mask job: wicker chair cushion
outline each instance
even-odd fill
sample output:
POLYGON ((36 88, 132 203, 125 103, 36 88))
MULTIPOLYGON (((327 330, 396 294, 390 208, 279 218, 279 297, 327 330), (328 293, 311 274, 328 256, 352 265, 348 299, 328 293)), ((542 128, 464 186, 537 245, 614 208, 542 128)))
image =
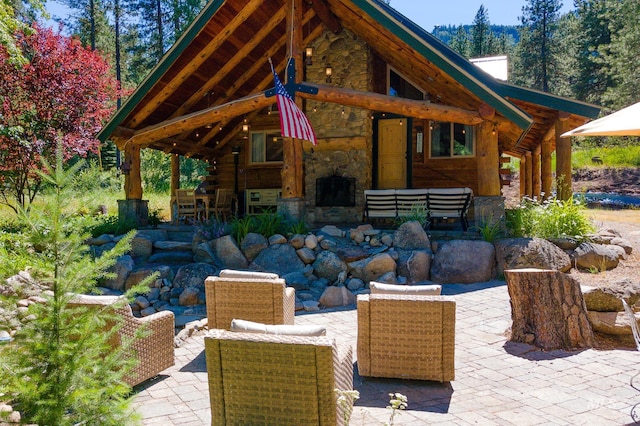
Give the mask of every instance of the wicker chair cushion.
POLYGON ((278 274, 272 273, 257 272, 247 271, 233 270, 229 269, 225 269, 220 272, 219 277, 234 278, 253 279, 268 280, 274 280, 279 278, 278 274))
POLYGON ((306 325, 270 325, 249 321, 237 319, 232 319, 230 330, 236 332, 278 335, 303 336, 322 336, 326 335, 326 328, 322 326, 306 325))
POLYGON ((381 283, 372 281, 370 284, 370 288, 371 294, 398 294, 421 295, 441 295, 441 285, 398 285, 381 283))

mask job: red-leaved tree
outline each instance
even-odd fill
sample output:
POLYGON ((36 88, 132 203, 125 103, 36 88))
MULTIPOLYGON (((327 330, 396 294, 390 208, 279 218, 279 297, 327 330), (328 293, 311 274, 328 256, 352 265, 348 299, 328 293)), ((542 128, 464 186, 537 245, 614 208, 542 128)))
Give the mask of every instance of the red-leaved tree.
POLYGON ((117 82, 106 61, 98 53, 85 49, 78 40, 66 37, 49 29, 36 26, 31 34, 17 34, 17 43, 27 61, 25 65, 15 66, 5 48, 0 45, 0 197, 0 203, 16 208, 32 202, 40 187, 40 180, 35 172, 41 168, 41 158, 46 158, 53 164, 58 142, 66 159, 76 156, 85 157, 89 153, 96 153, 100 144, 96 137, 104 121, 113 111, 119 90, 117 82))

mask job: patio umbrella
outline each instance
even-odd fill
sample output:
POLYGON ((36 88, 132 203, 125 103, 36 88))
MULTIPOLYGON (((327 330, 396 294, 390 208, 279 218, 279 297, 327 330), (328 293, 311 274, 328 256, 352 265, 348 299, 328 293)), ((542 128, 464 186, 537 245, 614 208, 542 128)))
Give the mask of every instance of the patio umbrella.
POLYGON ((562 134, 561 137, 576 136, 640 136, 640 102, 606 116, 585 124, 577 128, 562 134))

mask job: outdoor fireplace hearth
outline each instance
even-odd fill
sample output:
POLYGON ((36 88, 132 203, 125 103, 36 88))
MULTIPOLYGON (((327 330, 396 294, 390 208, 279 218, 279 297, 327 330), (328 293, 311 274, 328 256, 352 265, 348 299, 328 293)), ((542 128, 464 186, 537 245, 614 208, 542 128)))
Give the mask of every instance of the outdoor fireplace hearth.
POLYGON ((334 175, 316 179, 316 207, 355 207, 355 178, 334 175))

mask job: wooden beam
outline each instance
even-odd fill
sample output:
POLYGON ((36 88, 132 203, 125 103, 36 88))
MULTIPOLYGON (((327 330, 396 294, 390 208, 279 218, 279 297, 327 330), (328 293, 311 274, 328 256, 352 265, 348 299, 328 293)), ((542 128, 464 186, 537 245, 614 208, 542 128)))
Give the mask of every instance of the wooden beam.
POLYGON ((275 101, 271 98, 265 98, 264 91, 220 105, 164 121, 137 131, 125 144, 133 144, 138 145, 151 143, 180 133, 187 130, 205 126, 206 124, 220 121, 231 117, 235 117, 267 106, 275 101))
POLYGON ((526 174, 525 178, 526 190, 526 195, 532 198, 533 194, 533 176, 532 157, 532 153, 528 150, 525 155, 526 159, 526 174))
POLYGON ((307 0, 307 4, 311 6, 315 12, 317 16, 321 19, 325 26, 335 34, 339 34, 342 30, 342 26, 338 20, 328 7, 324 0, 307 0))
POLYGON ((552 184, 552 166, 551 162, 552 158, 552 146, 553 142, 552 139, 543 139, 541 146, 541 187, 542 195, 545 199, 551 196, 552 184))
POLYGON ((519 182, 520 198, 522 198, 526 196, 526 180, 527 170, 526 155, 522 156, 520 156, 519 177, 519 182))
POLYGON ((172 94, 179 88, 181 84, 201 66, 228 38, 242 23, 246 21, 263 2, 262 0, 251 0, 248 4, 244 6, 222 32, 218 33, 202 51, 188 63, 168 82, 163 87, 150 101, 145 103, 143 108, 136 114, 132 118, 127 124, 128 127, 135 128, 155 110, 172 94))
POLYGON ((445 105, 406 99, 375 93, 365 92, 332 86, 309 83, 304 83, 310 87, 318 88, 318 94, 310 94, 298 91, 298 96, 322 102, 338 103, 342 105, 358 107, 371 110, 392 113, 415 118, 426 119, 472 125, 480 124, 483 120, 478 111, 472 111, 445 105))

